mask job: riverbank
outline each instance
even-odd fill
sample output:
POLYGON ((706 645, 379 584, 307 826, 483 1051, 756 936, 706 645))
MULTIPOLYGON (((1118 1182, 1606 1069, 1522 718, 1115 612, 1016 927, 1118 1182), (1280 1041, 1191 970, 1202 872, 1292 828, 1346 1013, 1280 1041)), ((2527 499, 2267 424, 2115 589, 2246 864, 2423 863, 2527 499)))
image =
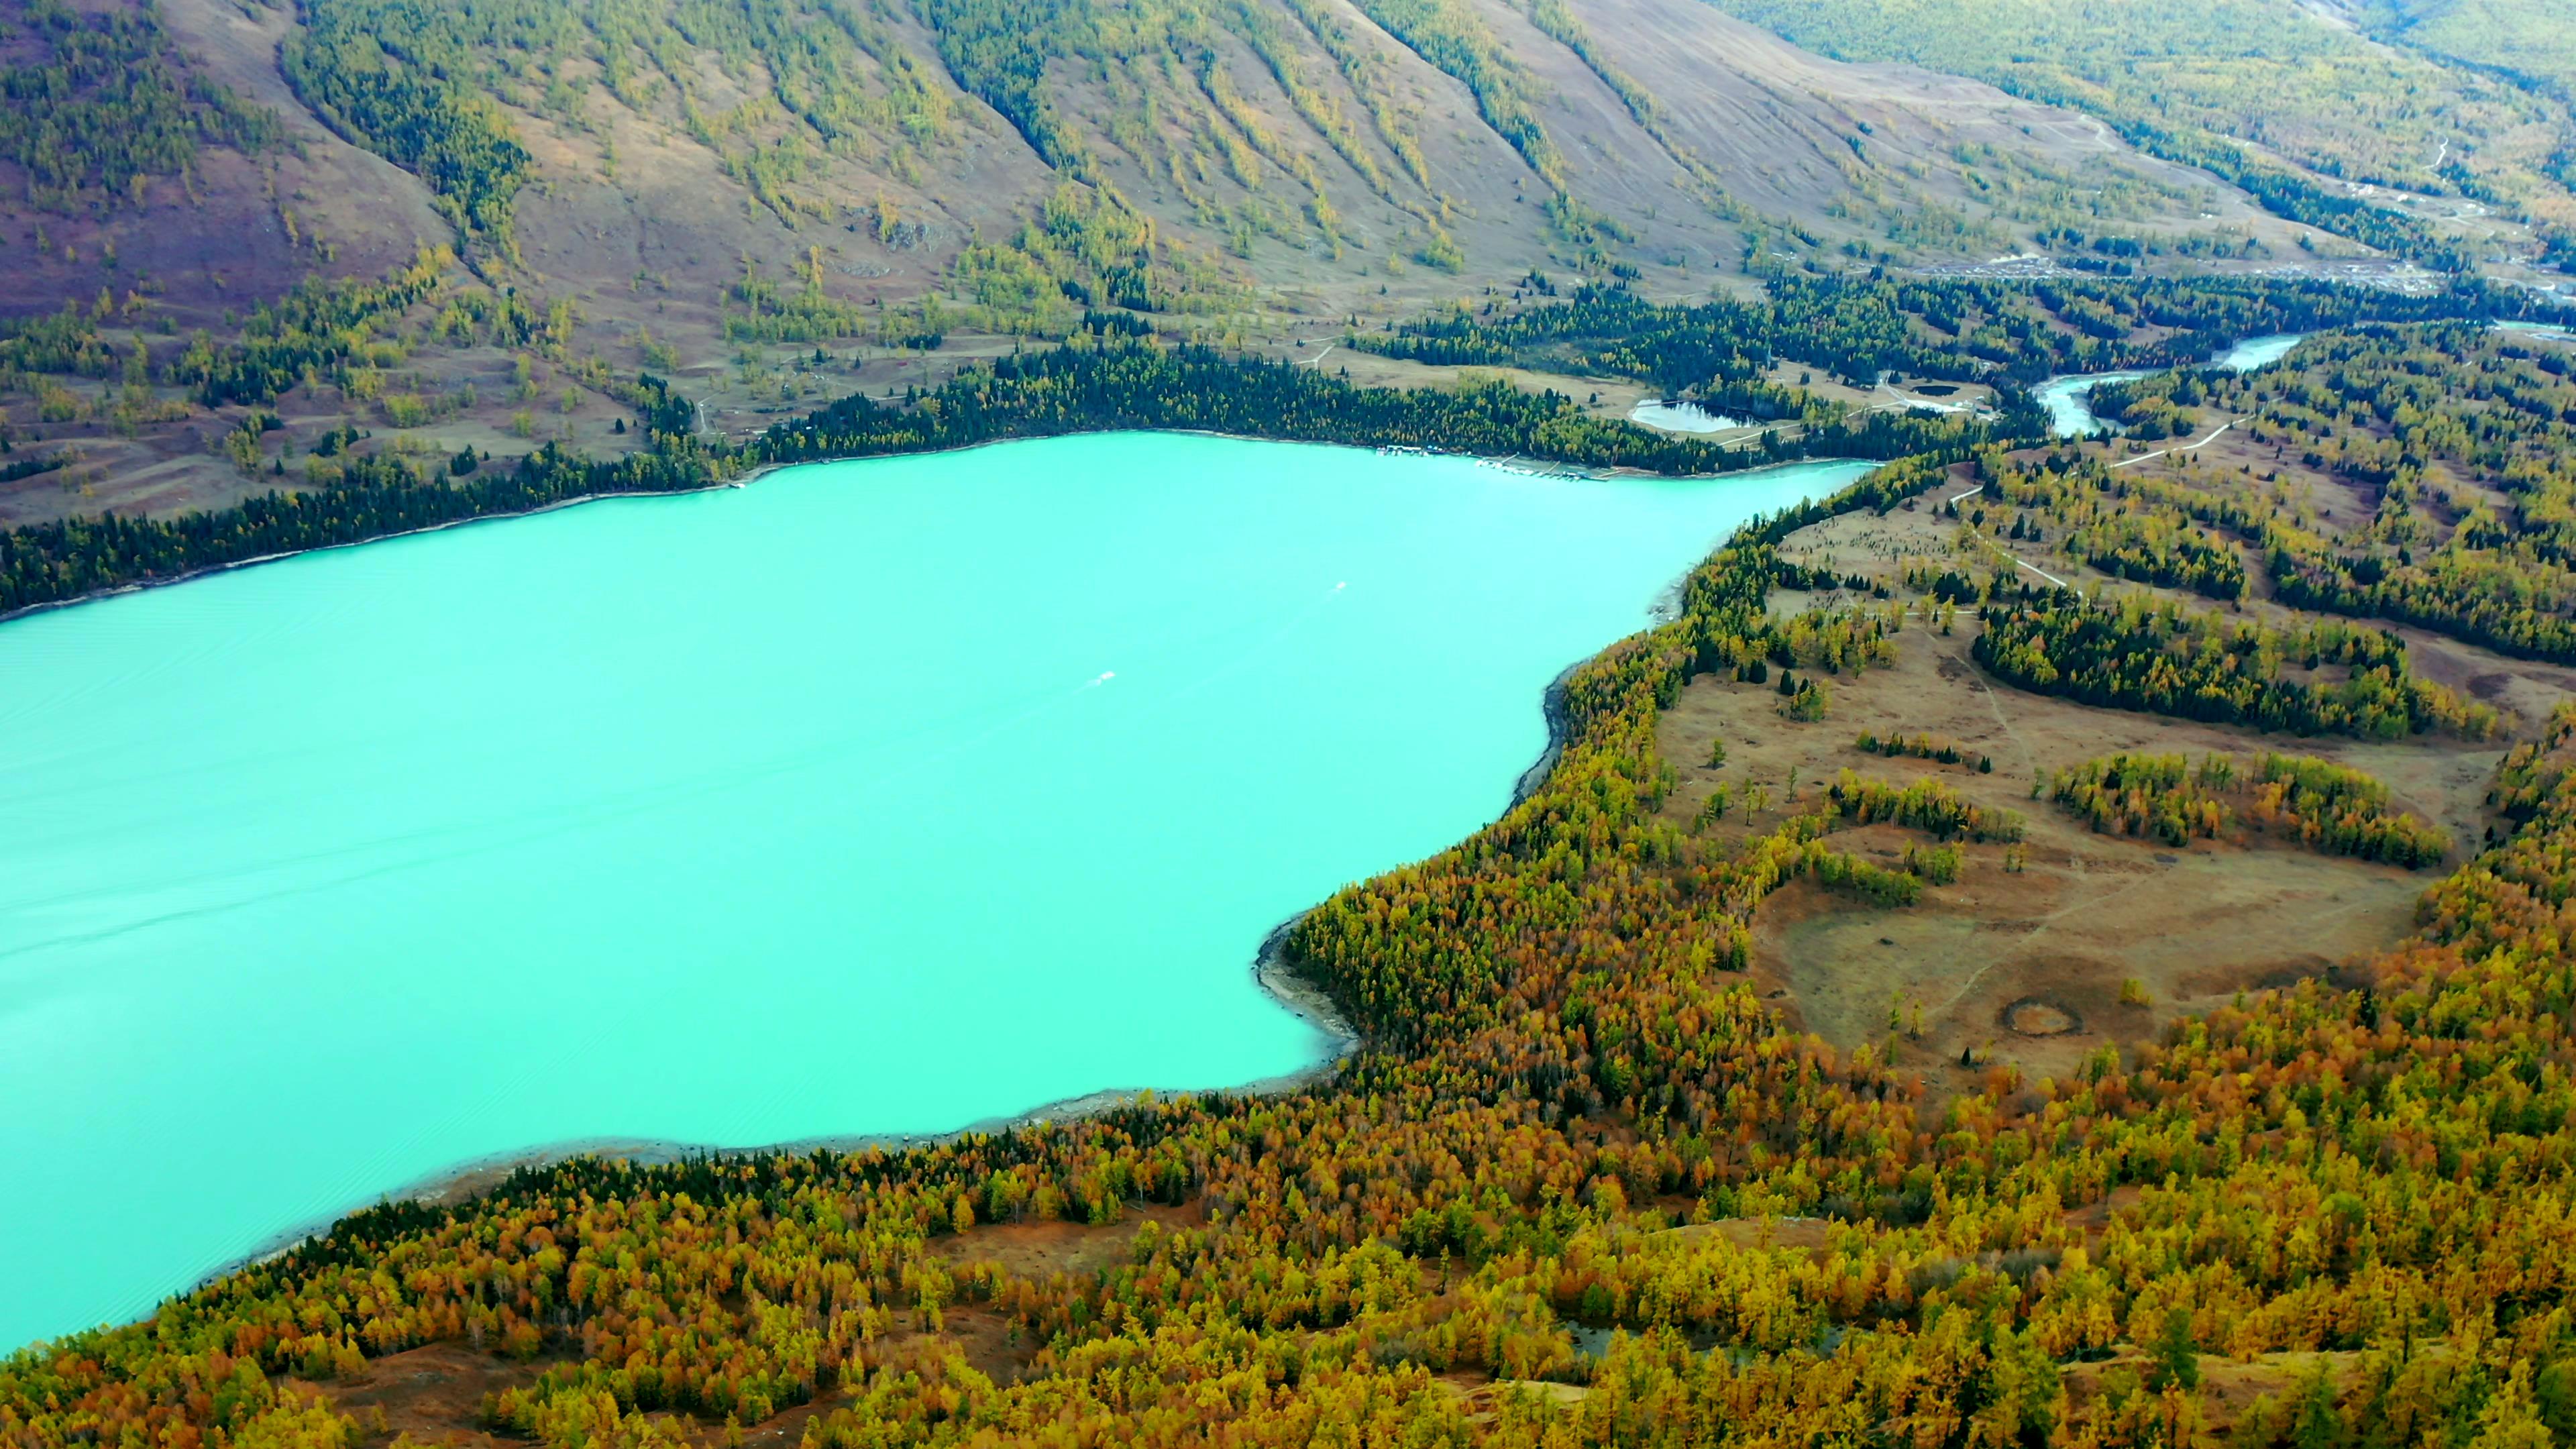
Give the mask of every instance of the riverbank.
MULTIPOLYGON (((2049 413, 2053 430, 2059 438, 2099 438, 2111 428, 2090 411, 2089 398, 2097 386, 2144 380, 2178 368, 2125 370, 2088 374, 2067 374, 2049 378, 2033 390, 2033 396, 2049 413)), ((2241 338, 2199 366, 2239 373, 2261 370, 2283 359, 2307 335, 2283 333, 2241 338)))

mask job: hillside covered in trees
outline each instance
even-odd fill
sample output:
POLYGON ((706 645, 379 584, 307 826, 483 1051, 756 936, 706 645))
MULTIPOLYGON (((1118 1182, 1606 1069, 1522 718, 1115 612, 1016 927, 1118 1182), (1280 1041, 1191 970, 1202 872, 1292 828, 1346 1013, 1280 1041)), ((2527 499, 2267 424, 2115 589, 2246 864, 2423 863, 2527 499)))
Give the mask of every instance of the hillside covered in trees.
MULTIPOLYGON (((1893 459, 1839 497, 1748 526, 1688 579, 1679 617, 1584 664, 1564 684, 1565 752, 1536 791, 1472 840, 1323 902, 1285 938, 1285 959, 1349 1018, 1362 1045, 1326 1079, 1276 1095, 1141 1098, 1095 1116, 895 1150, 520 1169, 481 1197, 384 1207, 168 1305, 149 1322, 30 1348, 0 1364, 0 1434, 31 1449, 94 1443, 699 1445, 778 1435, 820 1448, 895 1443, 1710 1443, 1869 1439, 1935 1444, 2552 1444, 2576 1432, 2570 978, 2559 942, 2575 714, 2517 685, 2464 697, 2431 676, 2529 667, 2259 598, 2237 622, 2065 556, 2053 475, 2104 516, 2279 491, 2214 459, 2118 468, 2143 442, 2050 443, 2032 418, 1995 424, 1887 419, 1817 446, 1893 459), (2129 980, 2097 1007, 2063 974, 1985 1027, 1921 999, 1854 1033, 1802 982, 1790 915, 1903 933, 1907 919, 1996 909, 2065 868, 2066 840, 2093 841, 2083 873, 2155 871, 2147 851, 2234 852, 2257 874, 2285 849, 2365 885, 2454 862, 2366 957, 2267 985, 2262 957, 2203 959, 2215 984, 2129 980), (2044 711, 2301 742, 2184 759, 2055 751, 2044 711), (1958 690, 1964 731, 1893 750, 1873 714, 1883 677, 1918 717, 1958 690), (2484 762, 2455 798, 2410 760, 2484 762), (460 1399, 417 1388, 470 1370, 489 1391, 460 1399), (2088 1011, 2117 1024, 2092 1038, 2050 1024, 2088 1011), (1971 645, 1987 682, 1931 665, 1971 645), (1838 769, 1775 772, 1784 745, 1838 769)), ((11 587, 68 590, 411 521, 601 489, 693 486, 753 464, 1099 426, 1172 425, 1547 455, 1699 472, 1753 460, 1580 422, 1576 404, 1510 388, 1367 393, 1324 373, 1107 338, 974 372, 905 405, 846 399, 736 449, 699 442, 651 384, 637 395, 652 449, 622 464, 546 452, 508 472, 433 479, 390 459, 230 516, 13 534, 11 587)), ((2290 395, 2345 457, 2390 425, 2357 369, 2348 406, 2299 388, 2306 361, 2376 347, 2450 368, 2566 356, 2440 322, 2332 333, 2241 387, 2290 395)), ((2207 408, 2213 383, 2187 372, 2123 404, 2207 408)), ((2453 489, 2518 466, 2506 451, 2467 462, 2453 489)), ((2335 514, 2335 548, 2378 525, 2335 514)))
POLYGON ((2542 52, 2510 75, 2470 15, 2233 0, 2197 11, 1875 0, 1401 0, 986 4, 983 0, 26 1, 0 28, 0 613, 572 498, 717 487, 773 465, 1110 428, 1181 428, 1701 477, 1803 456, 1879 462, 1842 494, 1748 524, 1686 578, 1669 616, 1563 679, 1554 766, 1484 831, 1313 906, 1271 959, 1355 1029, 1350 1055, 1282 1090, 1136 1097, 1091 1114, 901 1147, 525 1165, 433 1199, 387 1203, 123 1324, 0 1355, 5 1449, 871 1449, 894 1445, 1696 1445, 2539 1449, 2576 1442, 2576 583, 2576 355, 2543 256, 2568 234, 2567 114, 2542 52), (2057 373, 2154 370, 2093 392, 2102 437, 2055 439, 2031 389, 2057 373), (1669 396, 1749 421, 1717 438, 1639 427, 1629 406, 1669 396), (2201 366, 2229 341, 2309 333, 2279 365, 2241 374, 2201 366))

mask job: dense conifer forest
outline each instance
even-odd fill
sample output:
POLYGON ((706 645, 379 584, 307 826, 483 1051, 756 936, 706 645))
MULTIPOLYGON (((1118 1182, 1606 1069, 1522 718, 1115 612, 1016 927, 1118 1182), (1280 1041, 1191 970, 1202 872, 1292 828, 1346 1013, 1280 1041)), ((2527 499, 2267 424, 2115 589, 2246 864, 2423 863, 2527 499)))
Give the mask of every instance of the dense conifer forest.
MULTIPOLYGON (((2233 416, 2273 460, 2332 470, 2369 490, 2364 526, 2345 532, 2328 527, 2323 499, 2290 495, 2269 478, 2218 475, 2186 467, 2147 477, 2094 468, 2077 477, 2010 471, 1991 485, 2003 498, 2039 505, 2064 527, 2109 497, 2131 518, 2148 518, 2176 561, 2151 567, 2189 573, 2184 556, 2224 534, 2254 547, 2277 596, 2301 608, 2426 627, 2517 657, 2576 662, 2567 529, 2575 491, 2576 389, 2562 348, 2468 328, 2410 329, 2363 327, 2303 346, 2287 368, 2238 377, 2192 371, 2100 389, 2099 405, 2134 436, 2151 440, 2174 432, 2177 411, 2207 407, 2233 416), (2465 473, 2488 481, 2453 487, 2465 473)), ((2224 577, 2204 591, 2226 598, 2224 577)))
MULTIPOLYGON (((2550 315, 2547 301, 2470 282, 2422 295, 2381 295, 2309 281, 2054 280, 2037 284, 1783 272, 1759 301, 1655 305, 1626 288, 1585 286, 1560 303, 1515 309, 1496 301, 1353 337, 1353 345, 1394 357, 1431 363, 1560 367, 1634 377, 1674 391, 1698 387, 1713 403, 1763 414, 1779 400, 1739 389, 1779 360, 1868 386, 1883 374, 1988 377, 2029 385, 2054 374, 2195 366, 2242 338, 2382 321, 2550 315)), ((1532 277, 1527 286, 1555 291, 1545 277, 1532 277)))

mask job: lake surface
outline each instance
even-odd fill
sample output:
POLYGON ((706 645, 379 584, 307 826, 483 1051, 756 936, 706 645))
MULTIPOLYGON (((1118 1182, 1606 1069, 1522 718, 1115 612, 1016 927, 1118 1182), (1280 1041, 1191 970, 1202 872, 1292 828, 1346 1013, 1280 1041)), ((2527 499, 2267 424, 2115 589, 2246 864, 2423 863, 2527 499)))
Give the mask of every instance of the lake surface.
MULTIPOLYGON (((2118 371, 2053 377, 2034 390, 2034 396, 2049 412, 2054 432, 2060 437, 2088 437, 2102 434, 2108 427, 2090 410, 2089 397, 2098 385, 2139 380, 2155 374, 2142 371, 2118 371)), ((2207 366, 2242 373, 2269 366, 2288 354, 2306 334, 2275 334, 2242 339, 2208 362, 2207 366)))
POLYGON ((1817 464, 1694 482, 1536 477, 1453 458, 1127 433, 788 470, 738 490, 603 503, 302 557, 0 625, 0 1148, 0 1347, 133 1315, 276 1238, 477 1156, 598 1137, 750 1146, 837 1134, 944 1131, 1099 1089, 1233 1086, 1309 1066, 1328 1043, 1257 989, 1247 969, 1265 932, 1346 882, 1442 849, 1497 815, 1544 741, 1540 691, 1563 666, 1648 623, 1652 601, 1746 516, 1839 488, 1864 465, 1817 464))
POLYGON ((1709 434, 1750 426, 1750 422, 1710 411, 1695 403, 1644 399, 1634 405, 1628 419, 1640 425, 1661 430, 1693 434, 1709 434))

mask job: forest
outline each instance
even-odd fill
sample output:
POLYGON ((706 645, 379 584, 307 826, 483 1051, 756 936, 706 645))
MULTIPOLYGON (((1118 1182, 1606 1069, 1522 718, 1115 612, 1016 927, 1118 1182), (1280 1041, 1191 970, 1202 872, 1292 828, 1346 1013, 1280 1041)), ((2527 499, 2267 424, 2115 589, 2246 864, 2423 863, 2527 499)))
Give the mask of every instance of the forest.
POLYGON ((2238 822, 2255 832, 2272 831, 2319 851, 2416 868, 2439 863, 2451 848, 2446 835, 2409 814, 2390 810, 2388 787, 2362 772, 2321 760, 2266 752, 2252 763, 2212 754, 2191 766, 2184 755, 2121 755, 2086 761, 2034 782, 2034 792, 2066 807, 2098 831, 2150 837, 2172 846, 2225 837, 2238 822))
MULTIPOLYGON (((352 458, 314 486, 270 492, 231 508, 170 517, 80 517, 0 532, 0 614, 134 584, 166 580, 270 555, 373 538, 479 517, 519 514, 585 496, 703 489, 769 465, 955 448, 1002 439, 1121 428, 1202 430, 1291 440, 1485 455, 1673 474, 1713 474, 1811 457, 1957 457, 2010 436, 1998 425, 1880 413, 1820 422, 1799 438, 1725 447, 1596 417, 1555 392, 1527 393, 1500 382, 1451 390, 1363 388, 1313 369, 1117 337, 1001 359, 893 406, 855 394, 738 446, 703 442, 691 430, 691 405, 651 375, 625 390, 654 449, 615 461, 587 460, 549 445, 504 468, 448 477, 377 452, 352 458)), ((187 378, 227 397, 267 401, 346 331, 316 319, 385 303, 374 291, 300 293, 254 330, 245 349, 187 365, 187 378)))
POLYGON ((2304 345, 2289 366, 2243 376, 2188 370, 2098 390, 2097 404, 2131 434, 2149 439, 2195 426, 2203 416, 2234 415, 2270 454, 2368 490, 2367 513, 2347 527, 2328 520, 2323 500, 2286 491, 2277 474, 2248 489, 2246 478, 2183 465, 2152 477, 2092 467, 2066 473, 2001 466, 1987 484, 2001 498, 2038 508, 2067 528, 2104 511, 2126 515, 2165 544, 2128 576, 2182 584, 2225 599, 2241 567, 2210 552, 2214 536, 2251 544, 2278 598, 2299 608, 2420 626, 2520 658, 2576 663, 2576 534, 2576 472, 2576 387, 2565 352, 2484 328, 2363 326, 2304 345))
MULTIPOLYGON (((152 333, 149 298, 104 296, 0 323, 0 381, 178 390, 251 453, 294 393, 357 392, 433 339, 572 363, 573 301, 503 284, 536 169, 506 106, 582 136, 593 90, 688 130, 769 213, 812 219, 811 157, 860 154, 892 175, 954 161, 971 95, 1063 173, 1033 216, 971 244, 936 294, 873 318, 825 290, 816 253, 790 282, 748 260, 710 310, 727 351, 855 336, 935 352, 947 327, 1063 339, 716 441, 669 363, 590 373, 636 453, 371 448, 345 417, 232 507, 81 514, 0 531, 0 615, 319 547, 614 495, 707 489, 778 466, 1114 428, 1168 428, 1698 477, 1813 456, 1883 463, 1842 493, 1748 523, 1687 576, 1670 616, 1567 673, 1556 764, 1496 821, 1446 851, 1334 892, 1283 935, 1279 960, 1359 1031, 1330 1072, 1280 1091, 1140 1095, 1099 1113, 903 1146, 524 1166, 477 1195, 386 1203, 116 1325, 0 1356, 4 1449, 706 1449, 1001 1445, 1801 1446, 1805 1449, 2544 1449, 2576 1441, 2576 706, 2538 726, 2428 660, 2432 643, 2576 664, 2576 392, 2565 353, 2489 324, 2567 319, 2534 293, 2479 282, 2443 234, 2331 182, 2368 180, 2471 195, 2565 228, 2567 179, 2512 138, 2564 119, 2562 100, 2446 61, 2365 66, 2358 40, 2275 0, 2171 8, 1936 0, 1723 0, 1837 55, 1921 59, 2103 115, 2147 149, 2208 166, 2289 216, 2455 273, 2420 295, 2273 277, 1966 280, 1782 265, 1743 219, 1763 299, 1662 302, 1607 284, 1617 232, 1563 187, 1585 163, 1536 119, 1548 82, 1463 0, 1237 5, 798 0, 306 0, 279 59, 298 96, 339 134, 418 176, 459 235, 378 279, 308 277, 204 329, 152 333), (2124 850, 2270 851, 2362 877, 2421 871, 2400 940, 2361 958, 2104 1032, 2045 1074, 1965 1055, 1951 1090, 1897 1018, 1840 1048, 1796 1023, 1757 975, 1766 901, 1867 912, 1869 938, 2008 886, 2031 835, 2070 819, 2124 850), (1630 426, 1556 390, 1481 380, 1410 390, 1150 335, 1157 322, 1241 305, 1233 264, 1173 243, 1111 182, 1112 152, 1251 237, 1343 244, 1318 168, 1325 150, 1419 222, 1407 263, 1448 276, 1461 256, 1410 108, 1329 104, 1291 21, 1361 96, 1379 96, 1379 31, 1426 58, 1517 157, 1579 284, 1531 276, 1382 331, 1335 306, 1347 346, 1402 360, 1621 379, 1790 426, 1732 446, 1630 426), (1838 702, 1936 648, 1986 708, 2089 706, 2138 733, 2177 719, 2236 734, 2233 748, 2027 760, 1914 728, 1857 734, 1838 702), (1840 752, 1803 794, 1698 815, 1658 737, 1692 690, 1840 752), (435 1439, 392 1429, 353 1400, 423 1348, 499 1369, 435 1439), (2446 750, 2486 803, 2457 839, 2337 750, 2446 750), (1994 383, 1994 417, 1853 411, 1791 384, 1803 372, 1874 388, 1882 373, 1994 383), (2122 432, 2095 445, 2053 440, 2027 389, 2056 372, 2175 368, 2093 398, 2122 432), (1887 567, 1797 551, 1814 530, 1921 526, 1953 551, 1887 567), (1216 48, 1258 56, 1313 134, 1292 142, 1247 121, 1216 48), (2314 332, 2282 365, 2240 377, 2200 367, 2232 340, 2314 332), (2226 419, 2260 455, 2133 459, 2226 419), (2100 577, 2042 589, 1996 553, 2052 547, 2100 577), (1278 215, 1221 206, 1219 177, 1274 177, 1278 215), (2454 122, 2485 143, 2451 172, 2429 162, 2454 122), (2033 772, 2029 817, 1970 797, 2033 772), (1045 1235, 1112 1247, 1038 1262, 1014 1248, 1045 1235)), ((0 70, 0 148, 57 212, 129 207, 209 146, 273 147, 273 120, 185 71, 150 9, 26 5, 48 58, 0 70)), ((1556 0, 1509 6, 1596 74, 1723 216, 1734 204, 1556 0)), ((71 472, 62 448, 0 462, 12 480, 71 472)))
MULTIPOLYGON (((380 1356, 442 1342, 527 1361, 534 1375, 485 1403, 488 1431, 559 1448, 695 1444, 811 1403, 798 1436, 812 1449, 919 1443, 2186 1445, 2207 1440, 2204 1376, 2256 1360, 2304 1364, 2236 1413, 2227 1442, 2249 1446, 2550 1445, 2576 1433, 2576 1087, 2569 1057, 2576 988, 2560 910, 2576 827, 2576 711, 2511 750, 2493 785, 2509 831, 2428 892, 2416 935, 2371 964, 2365 984, 2304 983, 2253 994, 2045 1082, 2002 1071, 1942 1104, 1924 1102, 1900 1038, 1845 1054, 1784 1028, 1735 968, 1760 901, 1808 875, 1901 905, 1938 885, 1833 848, 1845 809, 1967 838, 2012 827, 1968 818, 1943 790, 1853 782, 1748 836, 1693 836, 1662 821, 1653 721, 1691 679, 1787 647, 1769 606, 1779 542, 1822 520, 1897 511, 1942 470, 1905 459, 1836 498, 1747 526, 1688 580, 1681 615, 1585 664, 1565 683, 1566 751, 1532 796, 1455 849, 1337 893, 1292 932, 1291 957, 1364 1031, 1337 1077, 1278 1096, 1144 1097, 1102 1115, 900 1149, 527 1168, 469 1202, 389 1205, 169 1303, 146 1324, 77 1335, 0 1362, 0 1432, 14 1445, 361 1446, 382 1438, 327 1398, 380 1356), (1024 1272, 977 1247, 988 1224, 1132 1222, 1150 1206, 1191 1206, 1182 1226, 1145 1226, 1097 1270, 1024 1272), (1003 1321, 1035 1356, 998 1378, 966 1360, 941 1324, 1003 1321), (1747 1245, 1678 1226, 1817 1218, 1817 1246, 1747 1245), (1479 1410, 1444 1386, 1460 1373, 1517 1385, 1479 1410)), ((2281 786, 2276 808, 2335 830, 2378 800, 2367 780, 2269 758, 2234 777, 2281 786)), ((2303 637, 2208 635, 2217 649, 2312 650, 2393 671, 2379 635, 2321 628, 2303 637)), ((2032 640, 2101 622, 2072 601, 2034 600, 2032 640)), ((2151 612, 2114 623, 2168 638, 2205 629, 2151 612)), ((1115 384, 1043 373, 1016 381, 1115 395, 1115 384)), ((856 408, 798 434, 867 426, 856 408)))
MULTIPOLYGON (((1448 365, 1511 365, 1631 377, 1707 399, 1712 407, 1770 416, 1782 403, 1745 389, 1775 362, 1794 363, 1866 388, 1883 373, 1951 378, 1995 377, 2026 385, 2060 373, 2196 366, 2244 337, 2384 322, 2545 317, 2556 310, 2534 295, 2468 281, 2422 295, 2375 292, 2302 279, 2053 279, 2037 284, 1782 271, 1771 276, 1765 298, 1679 305, 1648 302, 1626 287, 1585 285, 1563 300, 1507 309, 1503 299, 1348 338, 1350 345, 1398 358, 1448 365)), ((1544 278, 1531 278, 1524 291, 1555 290, 1544 278)))
POLYGON ((355 5, 325 3, 312 7, 306 28, 282 53, 282 69, 307 107, 344 136, 422 177, 451 223, 462 231, 507 240, 512 200, 527 178, 530 158, 504 118, 470 88, 447 77, 447 54, 403 55, 404 47, 437 46, 444 7, 404 6, 377 13, 355 5))
POLYGON ((2368 0, 2354 7, 2357 19, 2374 34, 2402 45, 2515 76, 2525 84, 2550 91, 2563 100, 2576 92, 2576 40, 2546 0, 2368 0))
POLYGON ((2387 740, 2438 729, 2477 739, 2495 731, 2495 711, 2409 672, 2405 647, 2393 633, 2330 621, 2286 628, 2185 608, 2133 593, 2105 600, 1993 606, 1972 648, 1978 663, 2017 687, 2101 706, 2301 734, 2337 734, 2387 740), (2314 668, 2321 663, 2348 667, 2348 677, 2339 683, 2308 682, 2284 673, 2285 663, 2314 668))
POLYGON ((46 58, 0 66, 0 156, 26 170, 30 200, 43 211, 94 215, 137 203, 151 180, 185 174, 207 143, 254 152, 276 140, 276 118, 203 79, 178 55, 151 9, 79 11, 55 0, 32 0, 15 17, 45 46, 46 58))
POLYGON ((2163 501, 2153 487, 2132 488, 2099 459, 2046 460, 2034 467, 2019 466, 1989 453, 1978 460, 1983 495, 2017 507, 2008 524, 1989 517, 1985 524, 1999 536, 2014 540, 2056 537, 2063 549, 2103 572, 2127 580, 2184 589, 2219 601, 2244 598, 2248 575, 2235 549, 2209 532, 2186 510, 2163 501))

